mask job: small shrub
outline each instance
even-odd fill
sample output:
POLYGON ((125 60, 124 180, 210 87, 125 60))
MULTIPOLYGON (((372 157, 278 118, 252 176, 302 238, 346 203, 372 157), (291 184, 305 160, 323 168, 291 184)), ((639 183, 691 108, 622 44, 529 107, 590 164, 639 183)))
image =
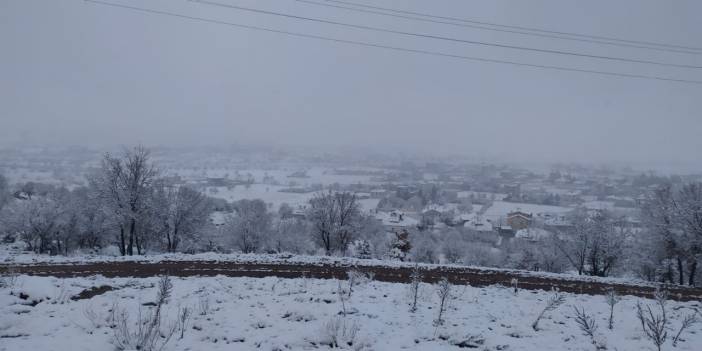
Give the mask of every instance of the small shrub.
POLYGON ((544 308, 540 313, 532 324, 532 328, 536 331, 538 331, 538 324, 542 318, 546 315, 546 313, 550 312, 556 309, 565 302, 565 298, 558 290, 554 289, 552 294, 547 300, 546 306, 544 308))
POLYGON ((668 335, 666 330, 667 320, 665 308, 665 304, 662 303, 657 299, 659 303, 660 313, 654 313, 650 305, 643 306, 640 302, 637 302, 637 316, 642 326, 643 332, 652 343, 656 346, 658 351, 660 351, 662 346, 667 339, 668 335))
POLYGON ((162 309, 170 297, 172 289, 172 283, 169 277, 165 276, 159 280, 157 296, 153 311, 144 316, 140 305, 138 315, 135 321, 131 320, 126 309, 122 309, 117 306, 113 307, 115 325, 113 339, 113 343, 117 350, 135 350, 152 351, 164 349, 166 345, 174 334, 179 323, 175 322, 165 331, 161 331, 161 327, 163 323, 162 309))
POLYGON ((447 301, 451 294, 452 285, 445 276, 437 284, 436 288, 436 292, 439 298, 438 317, 434 320, 433 324, 437 327, 444 324, 446 322, 443 318, 444 313, 447 307, 447 301))
POLYGON ((180 338, 178 339, 183 339, 185 330, 187 329, 187 324, 192 314, 192 310, 188 307, 184 307, 179 310, 178 319, 178 328, 180 331, 180 338))
POLYGON ((687 314, 684 318, 678 331, 676 335, 673 339, 673 346, 676 347, 679 339, 684 330, 688 329, 689 328, 700 321, 697 316, 696 312, 694 312, 690 314, 687 314))
POLYGON ((206 292, 205 294, 198 299, 198 311, 201 316, 205 316, 209 314, 211 312, 209 296, 206 292))
POLYGON ((591 343, 596 346, 594 347, 598 350, 606 349, 606 346, 596 340, 595 333, 597 329, 597 325, 595 320, 592 316, 588 314, 584 308, 580 308, 573 306, 575 314, 574 319, 578 326, 591 340, 591 343))
POLYGON ((350 322, 347 319, 340 316, 335 316, 323 325, 321 338, 322 337, 321 343, 328 345, 332 348, 338 348, 352 346, 356 345, 356 341, 360 327, 355 321, 350 322))
POLYGON ((608 327, 611 331, 613 328, 613 322, 614 316, 613 318, 614 308, 615 306, 621 299, 614 289, 609 289, 605 295, 606 301, 610 308, 610 313, 608 323, 608 327))
POLYGON ((417 310, 417 306, 420 290, 422 279, 422 274, 417 264, 416 263, 410 275, 409 296, 410 294, 411 303, 410 312, 415 313, 417 310))

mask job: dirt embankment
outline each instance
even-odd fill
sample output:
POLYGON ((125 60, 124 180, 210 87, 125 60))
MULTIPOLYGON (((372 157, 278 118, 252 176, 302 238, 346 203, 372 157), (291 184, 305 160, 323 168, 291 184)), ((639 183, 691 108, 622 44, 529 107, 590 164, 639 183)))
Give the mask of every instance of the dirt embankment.
MULTIPOLYGON (((221 275, 233 277, 262 277, 275 276, 283 278, 296 278, 303 277, 327 279, 336 278, 345 279, 348 271, 353 268, 365 272, 372 272, 376 281, 405 283, 410 281, 411 267, 363 266, 356 267, 331 263, 321 264, 287 263, 266 264, 262 263, 246 263, 211 261, 162 261, 160 262, 107 262, 72 264, 36 264, 0 265, 0 274, 11 272, 30 275, 64 277, 76 277, 98 275, 109 277, 148 277, 167 274, 174 276, 210 276, 221 275)), ((434 282, 445 277, 455 284, 478 286, 485 286, 497 284, 511 286, 513 279, 517 280, 520 289, 535 290, 548 290, 555 288, 565 292, 596 295, 603 294, 609 289, 613 289, 622 295, 630 295, 642 297, 652 297, 655 287, 606 282, 568 277, 541 276, 528 273, 474 268, 435 267, 433 268, 422 268, 423 280, 427 282, 434 282)), ((669 290, 671 299, 682 301, 702 300, 702 289, 671 286, 669 290)))

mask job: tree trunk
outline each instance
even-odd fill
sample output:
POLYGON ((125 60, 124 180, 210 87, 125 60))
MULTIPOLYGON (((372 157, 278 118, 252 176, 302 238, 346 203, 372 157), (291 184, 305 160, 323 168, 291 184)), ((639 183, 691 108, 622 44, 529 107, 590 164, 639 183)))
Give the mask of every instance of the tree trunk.
POLYGON ((693 259, 692 263, 690 264, 688 276, 688 285, 693 286, 694 286, 695 280, 696 271, 698 262, 697 261, 693 259))
POLYGON ((133 255, 134 236, 135 232, 135 225, 136 227, 135 219, 131 219, 130 226, 129 238, 129 242, 127 248, 127 252, 129 256, 133 255))
POLYGON ((177 225, 174 229, 172 242, 171 243, 171 252, 175 253, 178 245, 178 229, 177 225))
POLYGON ((677 259, 677 264, 679 280, 679 285, 684 285, 684 271, 682 259, 678 256, 677 259))
POLYGON ((126 247, 124 226, 122 225, 120 225, 120 252, 122 256, 125 256, 126 254, 126 247))

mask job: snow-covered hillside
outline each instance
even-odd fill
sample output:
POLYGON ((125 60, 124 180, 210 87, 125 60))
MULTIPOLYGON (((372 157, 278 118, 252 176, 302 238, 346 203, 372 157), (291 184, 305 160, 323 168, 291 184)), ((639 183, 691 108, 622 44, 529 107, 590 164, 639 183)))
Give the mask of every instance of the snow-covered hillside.
MULTIPOLYGON (((564 303, 544 316, 535 331, 531 325, 554 293, 545 291, 517 291, 504 287, 475 288, 467 286, 452 286, 442 326, 436 323, 439 305, 436 285, 421 284, 417 312, 409 312, 409 285, 368 281, 354 286, 349 298, 348 281, 307 279, 251 278, 233 278, 218 276, 209 278, 173 278, 172 295, 164 306, 161 330, 166 336, 173 326, 174 333, 163 350, 299 350, 330 349, 336 340, 340 348, 358 350, 455 350, 461 347, 472 347, 482 350, 595 350, 597 345, 611 350, 656 350, 651 341, 643 334, 635 309, 637 301, 650 305, 656 314, 655 301, 626 296, 614 307, 614 330, 608 330, 609 307, 602 296, 564 294, 564 303), (595 343, 577 326, 574 307, 583 308, 596 322, 595 343), (177 316, 185 307, 191 311, 181 337, 177 316)), ((115 322, 124 310, 128 315, 127 328, 133 329, 136 318, 147 316, 154 308, 159 278, 137 279, 109 279, 101 277, 61 279, 46 277, 18 276, 10 285, 0 289, 0 350, 72 350, 111 351, 115 349, 115 322), (88 299, 74 300, 70 298, 89 288, 105 285, 116 288, 88 299)), ((663 350, 673 350, 672 339, 678 331, 683 316, 693 313, 700 303, 680 303, 667 301, 668 337, 663 346, 663 350)), ((683 332, 677 344, 676 350, 699 350, 702 343, 702 324, 697 324, 683 332)), ((166 339, 158 338, 155 344, 159 345, 166 339)))

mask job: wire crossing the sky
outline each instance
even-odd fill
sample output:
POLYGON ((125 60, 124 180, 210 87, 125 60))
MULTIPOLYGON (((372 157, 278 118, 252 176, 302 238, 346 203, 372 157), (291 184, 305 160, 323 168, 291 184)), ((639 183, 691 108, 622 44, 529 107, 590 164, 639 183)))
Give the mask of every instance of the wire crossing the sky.
POLYGON ((606 60, 663 66, 682 68, 700 69, 702 66, 667 63, 663 62, 617 57, 588 54, 573 52, 518 46, 497 43, 469 40, 419 33, 409 32, 376 27, 348 23, 295 15, 278 12, 233 5, 206 0, 190 0, 193 2, 207 5, 276 16, 299 20, 328 24, 358 29, 394 34, 430 39, 440 40, 475 45, 486 46, 535 52, 551 54, 574 56, 606 60))
POLYGON ((109 7, 126 9, 138 12, 178 18, 201 22, 224 25, 232 27, 273 33, 302 38, 306 38, 365 47, 378 48, 400 52, 422 54, 426 55, 451 58, 469 61, 501 64, 552 70, 576 72, 607 76, 611 76, 627 78, 634 78, 702 85, 702 81, 672 78, 661 76, 632 74, 617 72, 592 70, 550 65, 533 64, 529 63, 460 55, 437 51, 391 46, 360 41, 349 40, 317 35, 282 30, 265 27, 248 25, 194 16, 160 10, 132 6, 98 0, 83 0, 86 2, 109 7))
MULTIPOLYGON (((543 29, 539 28, 501 24, 490 22, 472 20, 461 18, 434 15, 418 12, 381 7, 368 5, 349 1, 333 0, 324 0, 328 3, 323 3, 318 1, 304 0, 295 0, 301 2, 310 3, 323 6, 332 6, 345 9, 363 11, 357 8, 343 7, 328 4, 333 3, 344 4, 359 7, 380 10, 395 13, 405 14, 453 21, 465 23, 469 23, 506 28, 523 30, 540 33, 563 35, 574 37, 611 41, 607 42, 592 41, 605 44, 619 45, 615 42, 622 43, 621 46, 626 46, 650 49, 697 54, 702 54, 702 48, 646 41, 625 39, 605 36, 599 36, 569 32, 543 29), (624 45, 623 43, 645 45, 641 46, 624 45)), ((556 38, 570 40, 582 40, 582 39, 563 37, 554 37, 556 38)), ((534 33, 515 32, 528 35, 537 35, 534 33)), ((378 12, 372 12, 379 14, 392 15, 386 13, 378 12)), ((481 28, 491 30, 490 28, 480 27, 481 28)), ((446 24, 451 23, 440 22, 446 24)), ((498 30, 493 28, 492 30, 498 30)))

